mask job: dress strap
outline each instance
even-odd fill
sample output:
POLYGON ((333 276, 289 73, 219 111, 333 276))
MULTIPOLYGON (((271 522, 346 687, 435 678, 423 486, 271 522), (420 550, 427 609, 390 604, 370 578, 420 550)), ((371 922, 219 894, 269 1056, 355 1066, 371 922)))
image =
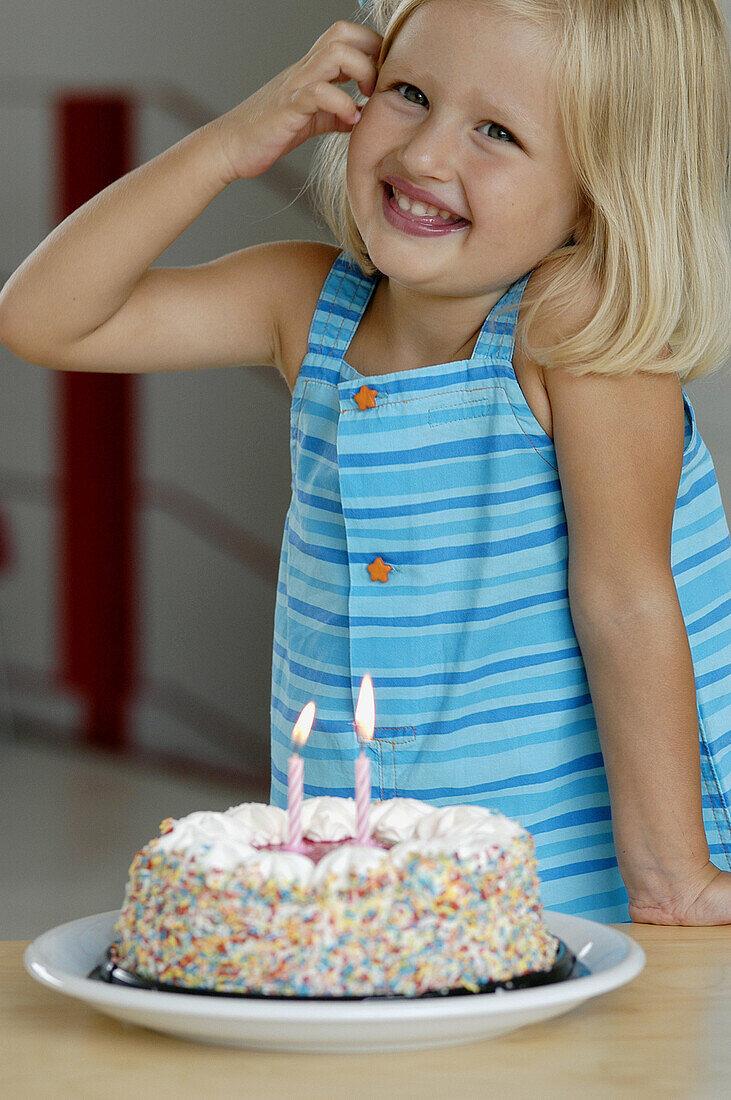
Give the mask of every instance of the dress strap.
POLYGON ((357 264, 347 258, 345 252, 341 252, 336 259, 322 288, 313 317, 308 338, 308 353, 342 359, 376 285, 376 278, 365 276, 357 264))
POLYGON ((499 359, 511 363, 513 358, 515 334, 521 300, 532 271, 529 271, 510 286, 503 296, 493 307, 484 322, 473 351, 472 359, 482 356, 493 359, 499 359))

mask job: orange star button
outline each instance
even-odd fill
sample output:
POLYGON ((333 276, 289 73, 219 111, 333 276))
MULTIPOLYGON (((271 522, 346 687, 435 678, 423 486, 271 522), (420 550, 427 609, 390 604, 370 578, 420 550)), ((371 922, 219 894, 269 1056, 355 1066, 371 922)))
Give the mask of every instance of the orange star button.
POLYGON ((374 408, 376 403, 375 399, 378 391, 371 389, 365 383, 358 393, 354 395, 354 399, 358 405, 359 409, 363 411, 368 408, 374 408))
POLYGON ((386 564, 380 556, 366 566, 372 581, 376 581, 387 582, 389 572, 392 571, 392 566, 386 564))

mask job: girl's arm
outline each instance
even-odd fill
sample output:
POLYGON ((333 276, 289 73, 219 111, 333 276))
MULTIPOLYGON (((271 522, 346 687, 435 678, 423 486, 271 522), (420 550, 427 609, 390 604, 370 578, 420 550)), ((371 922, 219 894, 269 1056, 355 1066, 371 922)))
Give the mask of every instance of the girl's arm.
POLYGON ((247 364, 275 364, 279 320, 288 317, 287 289, 298 287, 292 270, 298 260, 281 244, 259 245, 194 268, 154 268, 150 266, 231 181, 259 176, 278 159, 314 135, 332 131, 350 131, 356 120, 353 98, 336 84, 355 79, 364 95, 372 94, 381 36, 367 27, 338 21, 318 39, 304 58, 290 66, 243 103, 116 181, 68 216, 31 254, 6 283, 0 294, 0 340, 21 358, 45 366, 69 370, 142 371, 247 364))
POLYGON ((684 422, 682 393, 678 376, 639 372, 629 377, 586 376, 579 379, 559 369, 543 372, 553 415, 554 438, 569 533, 569 594, 572 617, 586 668, 609 786, 618 863, 629 895, 631 919, 652 923, 675 924, 731 923, 731 875, 711 865, 702 817, 699 739, 694 672, 687 634, 671 567, 671 532, 682 465, 684 422))

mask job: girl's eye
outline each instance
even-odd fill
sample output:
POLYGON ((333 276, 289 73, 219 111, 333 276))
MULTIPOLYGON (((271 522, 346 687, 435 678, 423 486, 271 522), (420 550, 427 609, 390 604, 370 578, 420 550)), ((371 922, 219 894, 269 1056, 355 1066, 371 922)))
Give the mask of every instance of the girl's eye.
MULTIPOLYGON (((482 131, 488 131, 494 128, 500 135, 506 135, 496 138, 503 143, 516 143, 515 139, 509 130, 496 123, 490 122, 479 128, 482 131)), ((392 86, 401 95, 401 89, 409 89, 416 93, 426 105, 428 101, 421 91, 415 86, 408 83, 400 83, 392 86)), ((403 98, 408 98, 404 92, 403 98)), ((409 102, 415 102, 411 99, 408 99, 409 102)))
MULTIPOLYGON (((405 88, 410 89, 417 93, 417 95, 421 96, 424 101, 427 102, 426 97, 413 85, 406 83, 402 83, 394 85, 395 90, 399 91, 400 89, 405 88)), ((402 98, 406 98, 405 96, 402 98)))
POLYGON ((503 127, 496 123, 490 122, 479 129, 484 130, 489 130, 493 128, 498 131, 502 135, 507 135, 507 142, 501 137, 497 139, 502 142, 506 143, 511 142, 515 143, 515 140, 511 133, 503 127))

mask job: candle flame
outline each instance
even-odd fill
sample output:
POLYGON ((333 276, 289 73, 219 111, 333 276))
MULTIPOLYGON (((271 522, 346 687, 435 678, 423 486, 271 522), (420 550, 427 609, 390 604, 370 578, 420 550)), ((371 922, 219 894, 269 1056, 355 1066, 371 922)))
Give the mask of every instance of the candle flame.
POLYGON ((315 703, 310 701, 302 710, 296 722, 292 732, 292 741, 296 747, 300 747, 305 744, 309 735, 314 720, 315 712, 315 703))
POLYGON ((355 727, 358 738, 362 741, 369 741, 373 739, 375 724, 375 708, 373 686, 371 676, 367 674, 362 678, 355 714, 355 727))

